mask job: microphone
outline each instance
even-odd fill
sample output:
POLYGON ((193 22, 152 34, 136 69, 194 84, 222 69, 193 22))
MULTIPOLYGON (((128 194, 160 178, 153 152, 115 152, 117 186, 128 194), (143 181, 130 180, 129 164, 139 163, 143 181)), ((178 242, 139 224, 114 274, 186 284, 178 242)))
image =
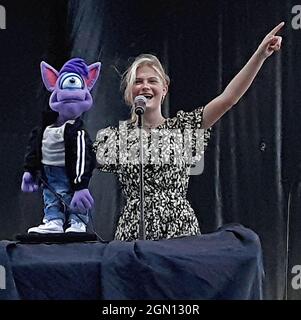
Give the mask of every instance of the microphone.
POLYGON ((144 114, 146 107, 147 99, 142 95, 140 95, 135 97, 134 102, 135 113, 138 115, 140 115, 144 114))

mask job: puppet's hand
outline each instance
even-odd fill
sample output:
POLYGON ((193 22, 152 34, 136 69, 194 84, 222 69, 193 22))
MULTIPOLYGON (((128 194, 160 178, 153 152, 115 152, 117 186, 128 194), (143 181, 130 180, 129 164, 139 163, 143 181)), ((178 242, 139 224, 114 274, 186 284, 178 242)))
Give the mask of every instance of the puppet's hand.
POLYGON ((83 190, 75 191, 75 192, 70 205, 72 209, 82 211, 80 212, 84 212, 87 210, 91 209, 94 203, 94 201, 88 189, 81 189, 83 190))
POLYGON ((268 33, 259 46, 257 50, 257 51, 264 59, 268 57, 274 53, 275 51, 279 51, 281 47, 282 37, 276 35, 279 30, 284 26, 284 22, 282 22, 276 26, 273 30, 268 33))
POLYGON ((24 192, 34 192, 38 190, 39 188, 39 187, 31 173, 27 172, 24 172, 22 179, 21 190, 24 192))

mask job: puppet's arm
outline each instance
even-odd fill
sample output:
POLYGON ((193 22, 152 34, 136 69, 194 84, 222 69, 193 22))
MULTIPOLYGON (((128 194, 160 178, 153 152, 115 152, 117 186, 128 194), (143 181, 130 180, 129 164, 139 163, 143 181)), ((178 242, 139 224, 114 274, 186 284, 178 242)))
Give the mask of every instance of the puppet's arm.
POLYGON ((73 169, 72 172, 73 178, 72 180, 73 188, 75 191, 71 203, 71 207, 78 210, 83 211, 91 209, 94 203, 93 197, 91 195, 88 189, 88 187, 96 162, 95 158, 95 154, 92 148, 92 142, 87 132, 83 130, 79 130, 77 136, 78 137, 82 137, 82 139, 78 139, 74 147, 77 146, 73 150, 74 160, 73 158, 72 165, 73 169))
POLYGON ((40 160, 38 154, 38 142, 39 128, 35 128, 31 133, 29 141, 27 146, 24 164, 24 169, 25 171, 22 178, 21 189, 24 192, 34 192, 38 190, 39 184, 37 180, 37 176, 41 165, 40 160))

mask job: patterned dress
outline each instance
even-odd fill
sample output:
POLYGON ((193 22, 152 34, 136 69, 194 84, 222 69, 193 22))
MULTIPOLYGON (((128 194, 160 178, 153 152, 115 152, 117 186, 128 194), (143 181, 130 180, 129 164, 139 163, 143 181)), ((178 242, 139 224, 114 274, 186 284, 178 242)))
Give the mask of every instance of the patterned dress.
MULTIPOLYGON (((200 174, 201 170, 197 165, 203 161, 204 151, 210 137, 210 129, 202 131, 203 106, 191 112, 179 111, 175 117, 166 119, 160 126, 147 132, 143 129, 144 179, 144 207, 145 231, 146 239, 153 240, 200 234, 199 224, 193 210, 186 197, 190 174, 200 174)), ((140 215, 139 186, 139 131, 131 121, 120 122, 119 128, 111 127, 99 130, 94 146, 100 170, 117 174, 125 196, 126 202, 119 220, 115 236, 116 240, 130 241, 138 239, 140 215)))

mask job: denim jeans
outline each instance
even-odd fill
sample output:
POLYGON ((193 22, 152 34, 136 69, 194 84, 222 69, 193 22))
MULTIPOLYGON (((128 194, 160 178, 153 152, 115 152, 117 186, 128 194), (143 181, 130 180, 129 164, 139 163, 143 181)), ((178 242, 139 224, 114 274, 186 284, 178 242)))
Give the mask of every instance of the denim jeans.
MULTIPOLYGON (((49 221, 55 219, 61 219, 65 222, 68 222, 72 219, 78 222, 81 222, 81 218, 85 223, 88 223, 88 213, 84 214, 77 211, 70 210, 63 207, 65 207, 57 197, 49 190, 47 186, 43 186, 44 210, 44 219, 49 221)), ((72 191, 69 179, 66 173, 65 167, 60 167, 54 166, 44 165, 44 177, 46 181, 55 192, 61 196, 66 204, 70 205, 74 192, 72 191)))

